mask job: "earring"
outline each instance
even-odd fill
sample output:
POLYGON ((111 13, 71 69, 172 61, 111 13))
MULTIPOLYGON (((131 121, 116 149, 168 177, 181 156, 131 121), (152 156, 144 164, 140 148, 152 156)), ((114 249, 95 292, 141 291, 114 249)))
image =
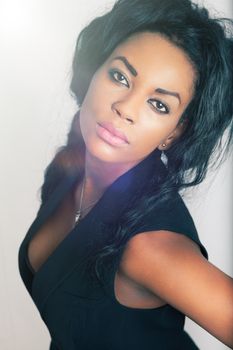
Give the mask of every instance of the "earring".
MULTIPOLYGON (((162 162, 165 166, 167 169, 168 159, 168 158, 163 149, 161 152, 161 156, 160 157, 162 162)), ((165 146, 162 145, 164 148, 166 145, 165 146)))
POLYGON ((164 143, 163 142, 162 147, 166 147, 166 143, 164 143))

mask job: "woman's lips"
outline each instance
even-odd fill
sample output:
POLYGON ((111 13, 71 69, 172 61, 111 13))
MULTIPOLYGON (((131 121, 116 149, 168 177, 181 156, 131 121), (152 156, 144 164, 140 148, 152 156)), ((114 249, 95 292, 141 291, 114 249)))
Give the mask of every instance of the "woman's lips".
POLYGON ((112 123, 102 122, 104 123, 97 123, 96 132, 97 130, 97 135, 102 139, 109 144, 113 146, 119 146, 129 144, 128 140, 124 133, 123 133, 115 128, 112 123))

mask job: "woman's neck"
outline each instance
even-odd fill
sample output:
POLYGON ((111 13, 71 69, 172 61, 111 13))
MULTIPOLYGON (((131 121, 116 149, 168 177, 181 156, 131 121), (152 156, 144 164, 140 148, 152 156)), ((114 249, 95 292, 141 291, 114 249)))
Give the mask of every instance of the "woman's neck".
POLYGON ((100 192, 104 192, 115 180, 137 164, 136 162, 132 163, 112 163, 101 161, 95 158, 86 151, 85 166, 85 172, 86 182, 87 186, 100 192))

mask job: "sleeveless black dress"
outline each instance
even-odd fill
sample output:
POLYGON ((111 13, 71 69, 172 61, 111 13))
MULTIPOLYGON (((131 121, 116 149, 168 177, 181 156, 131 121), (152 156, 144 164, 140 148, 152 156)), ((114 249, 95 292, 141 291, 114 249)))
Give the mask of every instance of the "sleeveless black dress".
MULTIPOLYGON (((115 224, 121 216, 125 203, 132 199, 134 193, 151 171, 151 155, 149 157, 120 177, 108 188, 98 203, 87 215, 66 237, 35 274, 32 269, 28 260, 27 250, 29 242, 50 215, 55 211, 65 194, 72 189, 77 179, 75 175, 70 175, 62 181, 44 205, 40 209, 19 249, 19 270, 24 283, 51 335, 51 341, 50 350, 153 350, 190 350, 198 348, 183 328, 184 328, 185 315, 168 304, 160 307, 149 309, 132 308, 120 304, 115 297, 114 288, 114 279, 123 251, 115 256, 111 264, 104 272, 104 284, 100 282, 87 273, 85 259, 88 253, 92 251, 94 247, 100 247, 107 239, 106 234, 111 236, 111 232, 102 231, 103 224, 115 224)), ((191 216, 178 192, 171 206, 162 207, 149 215, 145 213, 142 223, 132 232, 132 236, 141 232, 156 230, 168 230, 186 235, 200 246, 202 254, 208 259, 208 255, 204 247, 201 243, 191 216)))

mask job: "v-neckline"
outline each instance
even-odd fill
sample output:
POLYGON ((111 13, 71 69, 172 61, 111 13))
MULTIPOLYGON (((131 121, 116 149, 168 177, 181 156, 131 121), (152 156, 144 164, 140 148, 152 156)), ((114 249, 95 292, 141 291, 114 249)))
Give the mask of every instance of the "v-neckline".
MULTIPOLYGON (((39 309, 41 310, 47 296, 65 276, 71 272, 76 265, 76 261, 77 257, 74 251, 76 249, 74 243, 75 237, 80 236, 85 229, 87 223, 91 224, 91 222, 94 218, 93 212, 98 209, 99 203, 102 199, 103 195, 96 204, 79 223, 79 224, 73 227, 47 258, 40 267, 33 275, 31 289, 31 293, 39 309), (53 268, 61 261, 63 262, 58 269, 53 268), (70 253, 66 255, 65 252, 70 248, 70 253), (45 287, 44 283, 45 279, 47 282, 45 287)), ((73 176, 64 179, 60 185, 55 191, 46 204, 40 209, 36 218, 32 224, 25 239, 25 243, 24 247, 25 251, 25 257, 27 264, 31 264, 28 257, 28 247, 31 240, 37 233, 40 228, 54 211, 68 192, 69 192, 77 180, 77 176, 73 176)), ((84 245, 81 250, 84 251, 84 245)))
POLYGON ((84 217, 79 221, 78 225, 75 224, 58 244, 49 256, 45 260, 36 272, 32 266, 29 259, 28 252, 29 245, 32 240, 37 234, 39 230, 45 223, 49 216, 53 214, 67 194, 69 193, 71 189, 75 184, 77 180, 78 176, 76 174, 65 178, 51 196, 46 204, 41 209, 38 213, 36 218, 31 227, 28 233, 27 241, 25 249, 26 249, 26 253, 25 257, 28 265, 30 269, 33 274, 33 283, 37 276, 44 267, 46 267, 47 263, 60 248, 66 240, 73 232, 78 230, 79 226, 89 218, 92 214, 102 197, 98 201, 84 217))
MULTIPOLYGON (((108 187, 94 207, 87 214, 78 225, 73 228, 58 245, 48 257, 34 275, 31 284, 31 292, 36 303, 40 310, 51 291, 70 273, 78 264, 82 263, 87 252, 91 245, 98 244, 97 240, 106 238, 102 234, 95 236, 92 232, 102 221, 107 222, 114 222, 115 219, 119 219, 120 212, 124 203, 128 201, 137 187, 140 186, 142 179, 154 165, 151 159, 152 155, 136 165, 118 178, 108 187), (45 286, 44 281, 47 281, 45 286)), ((28 246, 31 240, 45 222, 48 217, 52 214, 64 197, 71 189, 77 180, 77 175, 72 175, 64 179, 51 196, 48 201, 39 211, 35 220, 31 226, 25 238, 24 250, 28 260, 28 246)))

